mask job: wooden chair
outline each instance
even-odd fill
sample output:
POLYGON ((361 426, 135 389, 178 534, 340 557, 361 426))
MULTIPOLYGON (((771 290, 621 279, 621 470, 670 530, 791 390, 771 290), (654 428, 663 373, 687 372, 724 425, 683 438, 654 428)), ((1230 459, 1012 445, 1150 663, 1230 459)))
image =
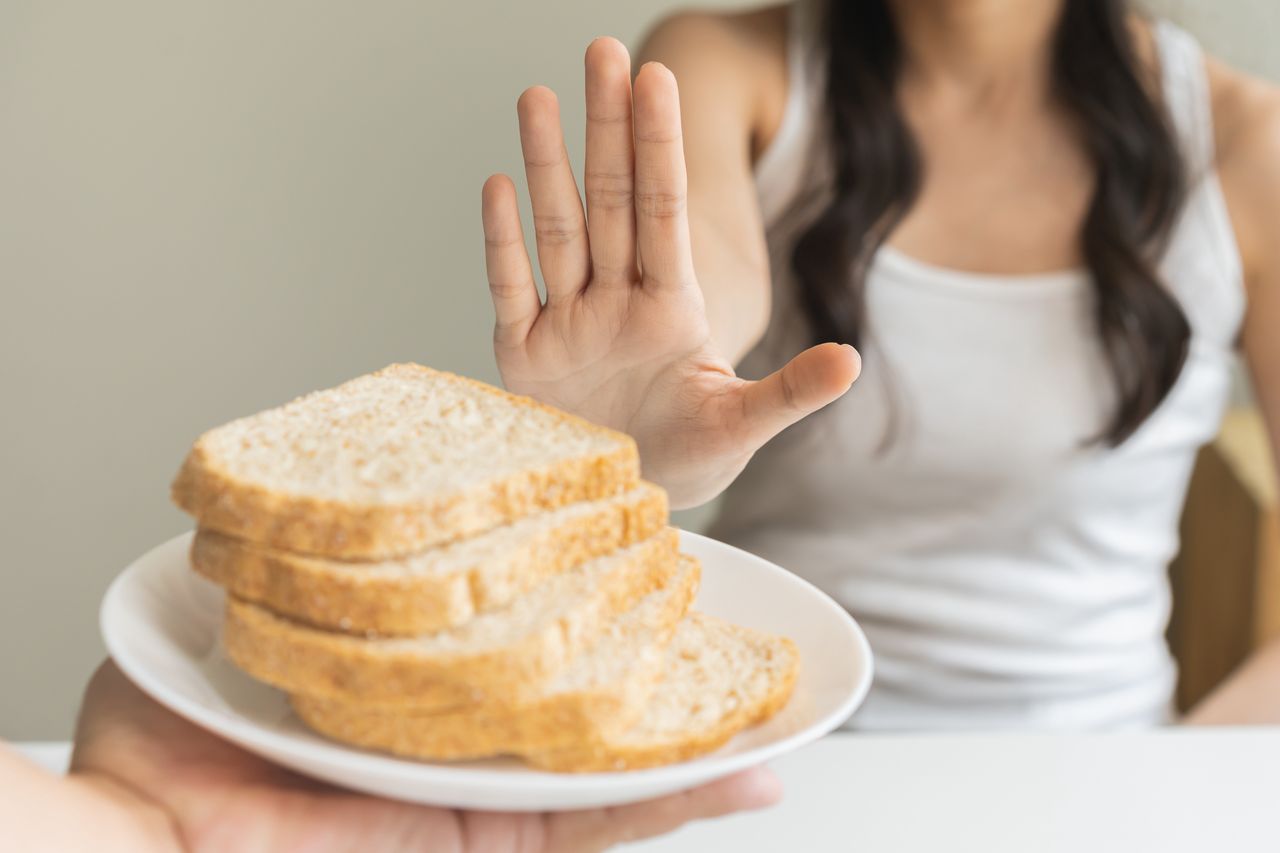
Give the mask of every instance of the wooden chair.
POLYGON ((1241 408, 1230 412, 1217 439, 1202 450, 1196 463, 1181 524, 1182 549, 1170 568, 1173 593, 1173 612, 1167 636, 1180 669, 1177 699, 1181 711, 1193 705, 1236 667, 1251 650, 1280 633, 1280 519, 1275 472, 1265 427, 1256 411, 1241 408))

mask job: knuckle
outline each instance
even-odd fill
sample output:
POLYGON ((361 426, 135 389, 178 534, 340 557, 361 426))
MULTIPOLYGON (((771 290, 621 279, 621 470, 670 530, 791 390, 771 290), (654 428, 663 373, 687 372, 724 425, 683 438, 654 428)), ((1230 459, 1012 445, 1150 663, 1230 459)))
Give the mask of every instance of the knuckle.
POLYGON ((686 203, 686 196, 684 192, 656 189, 642 189, 635 194, 636 209, 644 216, 659 219, 668 219, 684 214, 686 203))
POLYGON ((622 189, 602 187, 589 187, 586 192, 587 204, 592 208, 598 210, 614 210, 630 208, 633 204, 633 196, 630 188, 622 189))
POLYGON ((589 108, 587 112, 587 119, 590 123, 601 125, 617 125, 630 123, 632 117, 630 111, 620 111, 594 110, 589 108))
POLYGON ((780 390, 783 406, 788 410, 794 410, 798 408, 797 403, 796 389, 793 380, 785 369, 780 376, 780 390))
POLYGON ((682 143, 682 135, 679 131, 674 132, 670 131, 651 130, 651 131, 636 132, 635 139, 637 143, 667 146, 668 145, 676 145, 682 143))
POLYGON ((524 283, 505 281, 489 279, 489 290, 494 299, 500 301, 511 300, 519 298, 526 292, 528 286, 524 283))
POLYGON ((486 237, 484 243, 486 248, 493 250, 506 250, 524 242, 518 237, 486 237))
POLYGON ((496 323, 494 329, 492 339, 495 349, 501 349, 513 347, 520 342, 520 336, 518 330, 513 324, 496 323))
POLYGON ((555 214, 534 215, 534 228, 537 239, 545 244, 558 245, 570 242, 578 238, 581 232, 581 224, 577 217, 555 214))
POLYGON ((646 287, 653 287, 661 289, 671 288, 678 283, 674 278, 664 272, 660 272, 653 267, 656 265, 649 265, 642 268, 641 273, 642 279, 641 284, 646 287))
POLYGON ((586 195, 588 204, 594 207, 606 209, 613 209, 632 206, 633 202, 634 180, 631 172, 614 172, 602 170, 590 170, 585 174, 586 195))
POLYGON ((634 264, 621 263, 611 260, 598 260, 593 262, 594 277, 599 280, 609 282, 634 281, 638 275, 634 264))
POLYGON ((526 168, 535 170, 556 168, 565 163, 567 158, 567 152, 562 148, 559 152, 552 154, 534 154, 526 153, 523 157, 526 168))

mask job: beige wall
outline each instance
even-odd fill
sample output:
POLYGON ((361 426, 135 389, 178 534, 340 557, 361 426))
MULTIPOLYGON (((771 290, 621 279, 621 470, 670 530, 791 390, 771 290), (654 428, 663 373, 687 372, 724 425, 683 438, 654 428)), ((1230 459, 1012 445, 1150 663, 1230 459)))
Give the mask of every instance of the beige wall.
MULTIPOLYGON (((67 736, 81 685, 102 654, 96 626, 96 606, 110 578, 135 555, 189 525, 167 502, 167 485, 191 438, 209 426, 389 362, 412 359, 494 380, 478 221, 478 189, 488 172, 519 169, 513 103, 523 86, 542 81, 561 91, 574 146, 581 129, 580 52, 592 35, 611 32, 634 44, 646 25, 675 3, 521 2, 327 2, 105 3, 10 0, 0 5, 0 419, 0 521, 5 559, 0 606, 0 737, 27 739, 67 736)), ((1180 5, 1213 43, 1252 67, 1280 76, 1280 64, 1269 46, 1278 21, 1269 0, 1180 5)))

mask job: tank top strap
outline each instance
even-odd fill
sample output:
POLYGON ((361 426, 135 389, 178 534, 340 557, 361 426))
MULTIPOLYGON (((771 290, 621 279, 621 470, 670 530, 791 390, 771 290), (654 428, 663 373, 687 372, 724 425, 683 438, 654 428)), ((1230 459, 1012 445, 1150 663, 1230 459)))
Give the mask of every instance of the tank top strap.
POLYGON ((822 92, 822 55, 817 42, 822 4, 816 0, 795 0, 788 9, 786 46, 787 92, 783 115, 771 141, 758 158, 754 169, 761 210, 767 225, 773 225, 786 214, 804 185, 815 142, 820 135, 819 129, 822 92))
POLYGON ((1213 117, 1203 51, 1195 38, 1172 22, 1162 18, 1154 22, 1153 33, 1161 70, 1162 90, 1166 107, 1194 179, 1200 178, 1214 169, 1215 153, 1213 117))
POLYGON ((1246 305, 1243 266, 1226 202, 1217 173, 1213 111, 1204 51, 1192 35, 1166 19, 1158 19, 1152 27, 1161 68, 1163 95, 1167 111, 1186 160, 1189 191, 1179 224, 1166 251, 1165 266, 1166 277, 1183 303, 1197 337, 1197 346, 1211 341, 1226 353, 1234 347, 1246 305))
POLYGON ((822 25, 823 5, 822 0, 793 0, 788 10, 788 36, 787 41, 789 73, 793 75, 793 80, 800 81, 815 79, 813 66, 818 52, 815 43, 822 25))

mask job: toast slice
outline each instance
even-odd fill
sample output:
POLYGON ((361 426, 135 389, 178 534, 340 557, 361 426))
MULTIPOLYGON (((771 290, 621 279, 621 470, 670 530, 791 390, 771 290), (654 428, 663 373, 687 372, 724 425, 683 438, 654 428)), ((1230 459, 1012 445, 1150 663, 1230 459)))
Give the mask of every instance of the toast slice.
POLYGON ((527 758, 534 767, 565 772, 629 770, 683 761, 717 749, 744 728, 768 719, 788 701, 798 673, 798 652, 792 640, 736 626, 695 611, 680 624, 667 654, 663 679, 637 722, 622 730, 583 738, 579 744, 567 748, 530 753, 527 758))
POLYGON ((290 698, 297 714, 311 728, 338 741, 419 759, 440 760, 475 758, 570 746, 587 732, 595 735, 627 726, 638 717, 661 676, 667 646, 696 593, 700 572, 696 558, 681 556, 679 570, 666 587, 653 592, 613 623, 594 645, 572 661, 567 668, 534 693, 509 704, 487 703, 442 711, 377 706, 296 695, 290 698))
POLYGON ((197 519, 200 526, 276 548, 333 557, 373 559, 409 554, 487 530, 540 511, 605 497, 635 487, 639 476, 638 452, 631 437, 473 380, 411 364, 398 364, 209 431, 196 441, 171 487, 174 503, 197 519))
POLYGON ((598 501, 581 503, 533 515, 473 537, 406 557, 372 562, 356 562, 304 555, 272 548, 202 528, 196 533, 191 553, 192 567, 239 598, 262 605, 275 612, 320 627, 356 633, 417 634, 459 626, 478 614, 505 606, 534 585, 594 558, 648 538, 666 527, 668 513, 665 492, 644 482, 628 492, 598 501))
POLYGON ((484 701, 512 701, 552 678, 606 630, 608 625, 645 595, 665 585, 676 572, 678 536, 669 528, 633 546, 591 561, 539 584, 504 609, 487 612, 453 629, 410 637, 360 637, 321 630, 273 613, 258 605, 228 596, 222 643, 231 659, 251 676, 292 693, 351 701, 440 709, 484 701))

